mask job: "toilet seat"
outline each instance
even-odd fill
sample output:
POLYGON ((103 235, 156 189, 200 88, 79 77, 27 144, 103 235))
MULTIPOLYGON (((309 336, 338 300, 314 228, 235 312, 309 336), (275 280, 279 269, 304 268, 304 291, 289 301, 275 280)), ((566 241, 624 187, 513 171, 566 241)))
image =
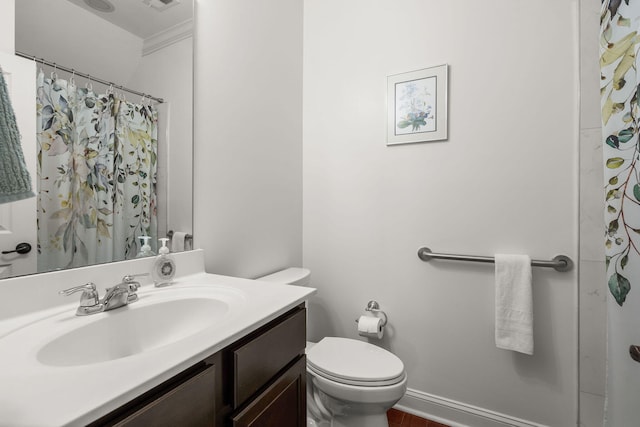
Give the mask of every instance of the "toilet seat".
POLYGON ((403 363, 397 356, 384 349, 365 342, 346 338, 332 337, 326 337, 312 347, 307 352, 307 368, 318 375, 333 381, 344 384, 369 387, 376 387, 392 385, 403 381, 406 376, 403 363))

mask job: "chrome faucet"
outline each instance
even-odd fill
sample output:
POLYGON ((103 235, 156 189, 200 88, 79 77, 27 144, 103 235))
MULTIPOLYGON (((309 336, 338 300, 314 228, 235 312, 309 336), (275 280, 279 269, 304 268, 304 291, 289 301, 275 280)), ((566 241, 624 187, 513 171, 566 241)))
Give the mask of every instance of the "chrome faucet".
POLYGON ((80 291, 83 292, 80 299, 80 305, 76 311, 76 315, 80 316, 93 314, 118 308, 138 300, 138 296, 136 292, 141 286, 139 282, 134 280, 135 277, 148 275, 148 273, 143 274, 131 275, 125 275, 120 283, 110 288, 107 288, 104 298, 100 300, 95 283, 88 283, 84 285, 60 291, 59 293, 67 296, 80 291))
POLYGON ((100 302, 95 283, 90 282, 84 285, 70 288, 59 292, 61 294, 68 296, 74 293, 82 291, 83 292, 80 299, 80 305, 76 311, 76 315, 80 316, 98 313, 104 311, 104 305, 100 302))

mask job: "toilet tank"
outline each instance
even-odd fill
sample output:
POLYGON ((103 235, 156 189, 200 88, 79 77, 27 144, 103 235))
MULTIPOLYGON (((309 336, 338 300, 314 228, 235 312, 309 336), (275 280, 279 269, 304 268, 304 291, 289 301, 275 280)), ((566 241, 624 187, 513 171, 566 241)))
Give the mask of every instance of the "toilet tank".
POLYGON ((290 285, 303 286, 308 286, 310 282, 310 270, 303 268, 296 268, 292 267, 255 279, 258 280, 290 285))

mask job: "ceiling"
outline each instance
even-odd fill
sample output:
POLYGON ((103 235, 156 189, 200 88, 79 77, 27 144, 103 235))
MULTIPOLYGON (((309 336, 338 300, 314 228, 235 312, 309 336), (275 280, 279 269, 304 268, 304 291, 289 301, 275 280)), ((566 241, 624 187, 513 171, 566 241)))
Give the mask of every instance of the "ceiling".
POLYGON ((193 18, 193 0, 173 0, 174 5, 161 10, 151 7, 148 3, 162 7, 167 0, 67 0, 70 2, 141 38, 146 39, 193 18), (116 9, 111 12, 102 12, 91 7, 86 3, 109 6, 109 2, 116 9))

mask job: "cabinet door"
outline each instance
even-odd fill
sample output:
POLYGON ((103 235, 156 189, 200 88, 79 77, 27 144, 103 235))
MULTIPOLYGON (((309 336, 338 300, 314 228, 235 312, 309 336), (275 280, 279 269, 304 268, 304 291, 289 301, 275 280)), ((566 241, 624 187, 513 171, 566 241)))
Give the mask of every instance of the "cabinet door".
POLYGON ((243 410, 232 419, 233 427, 304 427, 306 423, 306 356, 301 356, 292 366, 279 377, 262 393, 257 397, 243 410))
POLYGON ((116 424, 114 426, 139 427, 174 427, 178 426, 201 427, 215 427, 215 365, 208 367, 203 371, 174 388, 146 405, 116 424))
POLYGON ((293 361, 305 352, 306 340, 306 311, 302 309, 295 309, 287 315, 276 320, 276 324, 269 323, 266 330, 258 331, 257 336, 250 337, 237 348, 233 350, 234 375, 233 408, 241 407, 252 396, 293 361))

